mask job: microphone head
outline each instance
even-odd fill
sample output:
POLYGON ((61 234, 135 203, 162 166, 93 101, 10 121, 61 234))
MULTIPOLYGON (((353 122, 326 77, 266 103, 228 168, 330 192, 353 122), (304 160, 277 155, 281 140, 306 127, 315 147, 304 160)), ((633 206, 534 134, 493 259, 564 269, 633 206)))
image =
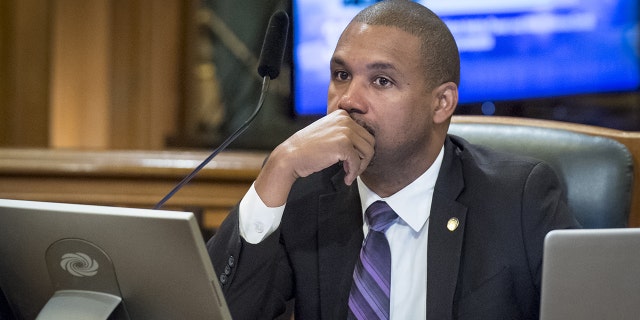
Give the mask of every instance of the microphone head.
POLYGON ((286 46, 289 23, 289 18, 286 12, 282 11, 277 11, 271 16, 264 40, 259 60, 258 72, 261 77, 269 76, 270 79, 274 79, 278 77, 283 59, 284 53, 286 46))

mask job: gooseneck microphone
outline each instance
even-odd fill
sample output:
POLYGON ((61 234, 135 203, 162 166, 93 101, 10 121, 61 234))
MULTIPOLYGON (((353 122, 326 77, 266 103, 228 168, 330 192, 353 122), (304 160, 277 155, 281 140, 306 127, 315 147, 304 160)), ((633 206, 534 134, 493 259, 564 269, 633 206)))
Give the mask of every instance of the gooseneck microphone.
POLYGON ((270 79, 274 79, 278 77, 283 59, 288 34, 289 16, 283 11, 277 11, 271 16, 268 28, 264 40, 259 60, 258 72, 260 76, 264 77, 268 76, 270 79))
POLYGON ((216 156, 247 129, 250 124, 255 118, 261 109, 264 102, 266 93, 268 90, 270 80, 275 79, 279 75, 286 45, 289 23, 289 18, 285 11, 277 11, 271 16, 264 40, 259 60, 258 69, 258 73, 263 79, 260 97, 256 108, 247 120, 186 177, 181 181, 161 200, 154 206, 154 209, 159 209, 178 191, 194 177, 203 168, 216 156))

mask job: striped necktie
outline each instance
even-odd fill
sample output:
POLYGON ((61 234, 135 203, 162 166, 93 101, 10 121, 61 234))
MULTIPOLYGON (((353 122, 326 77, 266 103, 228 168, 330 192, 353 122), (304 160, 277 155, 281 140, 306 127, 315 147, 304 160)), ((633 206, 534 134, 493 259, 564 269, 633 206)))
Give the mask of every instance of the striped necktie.
POLYGON ((365 210, 365 217, 369 225, 369 231, 363 245, 353 273, 353 281, 348 303, 349 307, 348 319, 389 319, 390 308, 391 255, 388 241, 384 233, 395 221, 397 215, 384 201, 376 201, 365 210))

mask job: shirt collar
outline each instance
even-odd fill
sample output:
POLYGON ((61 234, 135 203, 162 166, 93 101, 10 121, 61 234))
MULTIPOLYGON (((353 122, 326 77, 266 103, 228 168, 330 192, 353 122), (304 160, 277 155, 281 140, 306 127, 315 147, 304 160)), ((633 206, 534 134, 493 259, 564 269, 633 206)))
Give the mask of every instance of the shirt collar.
POLYGON ((443 159, 444 153, 444 147, 442 147, 435 161, 424 173, 411 183, 396 193, 386 198, 382 198, 369 189, 358 176, 357 180, 363 213, 374 202, 378 200, 385 201, 398 215, 401 219, 415 231, 419 232, 429 218, 434 188, 443 159))

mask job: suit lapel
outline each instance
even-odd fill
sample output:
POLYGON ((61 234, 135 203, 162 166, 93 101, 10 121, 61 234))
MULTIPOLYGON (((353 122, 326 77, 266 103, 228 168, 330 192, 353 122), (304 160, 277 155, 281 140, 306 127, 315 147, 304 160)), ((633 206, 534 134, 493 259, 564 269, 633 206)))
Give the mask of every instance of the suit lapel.
POLYGON ((343 176, 342 171, 332 179, 337 192, 319 196, 318 228, 319 272, 321 319, 332 319, 345 318, 347 313, 347 303, 349 291, 351 286, 353 269, 363 240, 362 223, 362 211, 356 182, 347 187, 342 181, 343 176))
POLYGON ((427 319, 452 319, 453 302, 460 261, 467 209, 465 206, 455 201, 464 186, 462 171, 462 166, 459 154, 460 151, 448 138, 445 143, 445 154, 440 172, 436 183, 430 216, 428 241, 427 296, 427 319))

